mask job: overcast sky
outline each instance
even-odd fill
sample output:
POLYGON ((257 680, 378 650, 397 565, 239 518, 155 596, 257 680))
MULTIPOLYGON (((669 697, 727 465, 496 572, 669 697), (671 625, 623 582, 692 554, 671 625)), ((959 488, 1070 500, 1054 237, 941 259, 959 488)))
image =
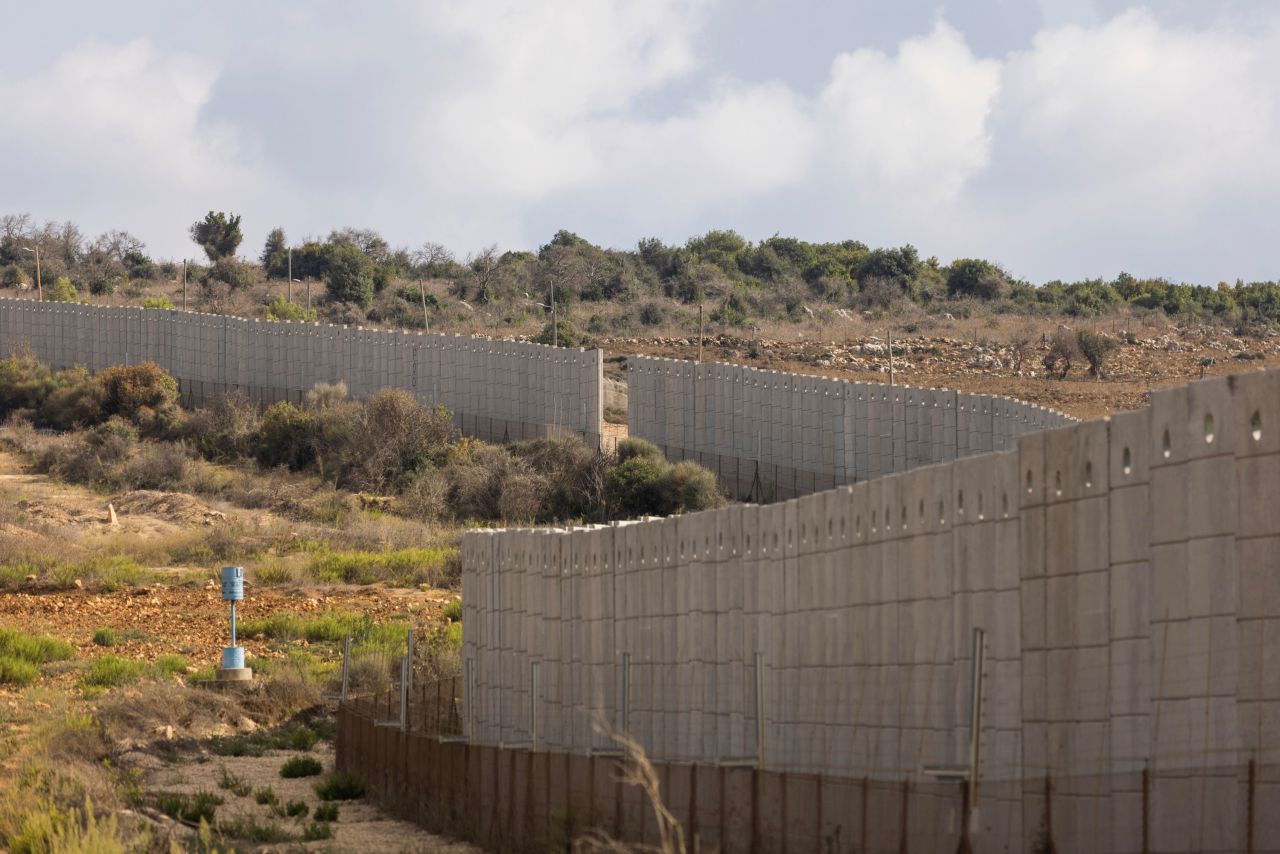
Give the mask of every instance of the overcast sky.
POLYGON ((606 246, 630 247, 647 235, 677 242, 712 228, 734 228, 753 241, 780 233, 815 240, 857 239, 872 245, 915 244, 924 256, 985 256, 1034 281, 1134 273, 1201 282, 1279 278, 1276 207, 1280 186, 1280 2, 1267 0, 751 0, 475 0, 436 2, 86 0, 79 2, 0 0, 6 34, 0 67, 0 212, 77 222, 88 233, 125 227, 160 257, 196 256, 185 228, 210 208, 242 213, 247 237, 240 254, 255 257, 269 228, 280 225, 294 242, 347 225, 376 229, 395 245, 445 244, 461 256, 483 247, 535 248, 562 227, 606 246))

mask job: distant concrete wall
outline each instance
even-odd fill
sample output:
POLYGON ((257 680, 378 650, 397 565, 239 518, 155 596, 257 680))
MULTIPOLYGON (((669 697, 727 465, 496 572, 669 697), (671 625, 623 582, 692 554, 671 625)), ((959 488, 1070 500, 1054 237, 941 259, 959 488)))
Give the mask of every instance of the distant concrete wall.
POLYGON ((729 365, 634 356, 628 359, 628 433, 660 445, 670 459, 694 459, 715 471, 732 496, 760 501, 775 501, 962 457, 1012 447, 1015 438, 1026 433, 1073 423, 1075 419, 1050 409, 1005 397, 909 386, 851 382, 729 365))
POLYGON ((371 330, 308 323, 272 322, 169 310, 83 305, 0 299, 0 354, 26 343, 41 360, 60 368, 80 364, 94 371, 112 365, 154 361, 176 377, 186 403, 200 404, 236 390, 256 402, 300 401, 316 383, 345 382, 351 395, 364 398, 385 387, 408 390, 422 401, 446 405, 465 434, 492 441, 538 437, 560 431, 580 433, 589 444, 598 447, 602 414, 603 361, 601 352, 464 336, 371 330))
MULTIPOLYGON (((973 628, 985 630, 979 776, 978 850, 1031 850, 1050 822, 1057 851, 1225 851, 1280 850, 1280 820, 1273 809, 1280 787, 1280 371, 1208 380, 1153 393, 1151 408, 1010 439, 1008 450, 918 469, 774 504, 586 528, 468 532, 463 542, 465 712, 473 742, 586 753, 609 745, 591 730, 591 712, 631 731, 653 758, 667 762, 749 761, 768 770, 901 782, 928 792, 923 766, 967 764, 973 628)), ((930 806, 912 801, 910 850, 933 850, 957 820, 951 799, 930 806)), ((871 811, 897 809, 889 799, 871 811)))

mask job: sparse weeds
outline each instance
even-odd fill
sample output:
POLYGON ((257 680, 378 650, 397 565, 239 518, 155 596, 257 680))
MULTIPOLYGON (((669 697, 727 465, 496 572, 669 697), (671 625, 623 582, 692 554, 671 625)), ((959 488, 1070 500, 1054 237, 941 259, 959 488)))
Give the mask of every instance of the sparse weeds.
POLYGON ((103 647, 110 647, 118 644, 118 639, 113 629, 107 627, 103 627, 95 630, 91 640, 95 645, 103 647))
POLYGON ((316 806, 312 817, 317 821, 326 822, 336 822, 339 817, 339 808, 337 804, 332 802, 326 802, 316 806))
POLYGON ((251 787, 249 783, 241 777, 232 772, 225 766, 220 766, 217 784, 220 789, 229 791, 239 797, 245 797, 250 793, 251 787))
POLYGON ((319 738, 313 730, 304 724, 297 724, 291 727, 274 730, 257 730, 248 734, 216 738, 210 744, 210 751, 217 755, 234 757, 247 756, 256 757, 263 756, 269 750, 309 750, 319 738))
POLYGON ((100 688, 112 688, 136 681, 143 676, 147 668, 145 662, 125 658, 109 653, 93 660, 83 673, 81 682, 87 687, 100 688))
POLYGON ((195 824, 201 821, 212 822, 217 810, 224 802, 219 795, 203 790, 191 795, 176 793, 162 793, 156 796, 156 808, 172 818, 195 824))

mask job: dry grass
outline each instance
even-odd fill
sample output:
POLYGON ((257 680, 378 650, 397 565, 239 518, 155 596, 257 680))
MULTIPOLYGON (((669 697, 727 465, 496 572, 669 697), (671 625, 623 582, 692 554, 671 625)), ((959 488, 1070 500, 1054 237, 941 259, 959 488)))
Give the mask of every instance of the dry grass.
POLYGON ((619 780, 625 784, 639 787, 648 801, 653 813, 659 839, 658 845, 621 842, 600 830, 588 830, 573 840, 573 851, 578 852, 609 852, 613 854, 630 854, 634 852, 660 852, 664 854, 687 854, 683 827, 666 806, 662 798, 660 781, 642 746, 628 734, 617 729, 604 718, 598 716, 593 722, 593 730, 617 743, 624 750, 619 769, 619 780))

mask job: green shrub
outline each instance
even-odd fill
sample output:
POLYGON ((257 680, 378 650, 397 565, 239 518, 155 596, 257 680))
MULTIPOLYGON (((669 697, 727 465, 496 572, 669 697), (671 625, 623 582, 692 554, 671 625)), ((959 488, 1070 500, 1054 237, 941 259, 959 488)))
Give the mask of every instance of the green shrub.
POLYGON ((92 661, 82 677, 82 683, 87 686, 106 688, 115 687, 135 681, 141 677, 147 668, 144 662, 124 658, 111 654, 106 654, 92 661))
POLYGON ((255 790, 254 795, 255 802, 260 805, 275 805, 279 799, 272 788, 265 787, 255 790))
POLYGON ((329 822, 334 822, 338 820, 339 814, 339 806, 335 803, 330 802, 320 804, 315 808, 313 816, 316 821, 329 822))
POLYGON ((71 280, 65 276, 59 276, 51 287, 45 290, 45 300, 52 302, 76 302, 78 298, 78 292, 71 280))
POLYGON ((549 345, 555 344, 560 347, 577 347, 582 345, 583 341, 581 335, 575 326, 567 319, 558 319, 554 326, 549 322, 533 340, 534 343, 549 345))
POLYGON ((442 615, 445 620, 452 623, 457 622, 461 622, 463 613, 463 606, 461 600, 455 600, 448 603, 443 610, 442 615))
POLYGON ((618 462, 622 463, 636 457, 664 460, 665 458, 661 450, 655 445, 645 440, 634 437, 627 437, 618 442, 615 453, 618 462))
POLYGON ((349 771, 333 772, 323 780, 315 784, 314 788, 317 794, 321 799, 326 801, 359 799, 365 795, 365 783, 356 773, 349 771))
POLYGON ((352 303, 366 309, 371 305, 374 293, 374 265, 367 255, 354 246, 347 244, 339 244, 331 247, 327 254, 327 269, 325 274, 327 295, 330 302, 339 303, 352 303))
POLYGON ((606 476, 606 488, 611 512, 622 517, 635 517, 659 512, 663 502, 662 491, 667 470, 671 467, 663 459, 650 456, 631 456, 609 470, 606 476))
POLYGON ((171 678, 176 675, 185 673, 189 665, 188 660, 181 655, 166 652, 158 657, 155 664, 155 670, 158 677, 163 678, 171 678))
POLYGON ((721 507, 725 502, 713 473, 693 461, 682 461, 669 468, 665 474, 660 487, 662 498, 662 509, 666 514, 693 512, 721 507))
POLYGON ((161 309, 172 310, 174 306, 167 295, 158 295, 160 296, 149 297, 143 300, 142 307, 152 309, 161 309))
POLYGON ((36 665, 49 662, 68 660, 75 656, 75 648, 67 642, 47 636, 34 636, 17 630, 0 628, 0 655, 22 660, 36 665))
POLYGON ((281 777, 288 779, 319 775, 323 770, 320 762, 311 756, 294 756, 285 762, 279 772, 281 777))
POLYGON ((315 322, 317 318, 316 310, 310 310, 289 300, 283 295, 277 294, 266 306, 266 318, 273 321, 315 322))
POLYGON ((291 749, 299 751, 309 751, 320 738, 313 730, 306 726, 300 724, 289 730, 286 735, 286 744, 291 749))
POLYGON ((310 809, 306 802, 300 800, 296 800, 288 803, 285 808, 285 813, 288 817, 305 818, 308 814, 310 809))
POLYGON ((39 668, 34 664, 25 660, 6 655, 0 654, 0 684, 6 684, 24 686, 33 682, 39 677, 39 668))
POLYGON ((104 647, 108 647, 116 645, 117 639, 115 632, 110 628, 104 627, 95 630, 91 641, 96 645, 104 647))

